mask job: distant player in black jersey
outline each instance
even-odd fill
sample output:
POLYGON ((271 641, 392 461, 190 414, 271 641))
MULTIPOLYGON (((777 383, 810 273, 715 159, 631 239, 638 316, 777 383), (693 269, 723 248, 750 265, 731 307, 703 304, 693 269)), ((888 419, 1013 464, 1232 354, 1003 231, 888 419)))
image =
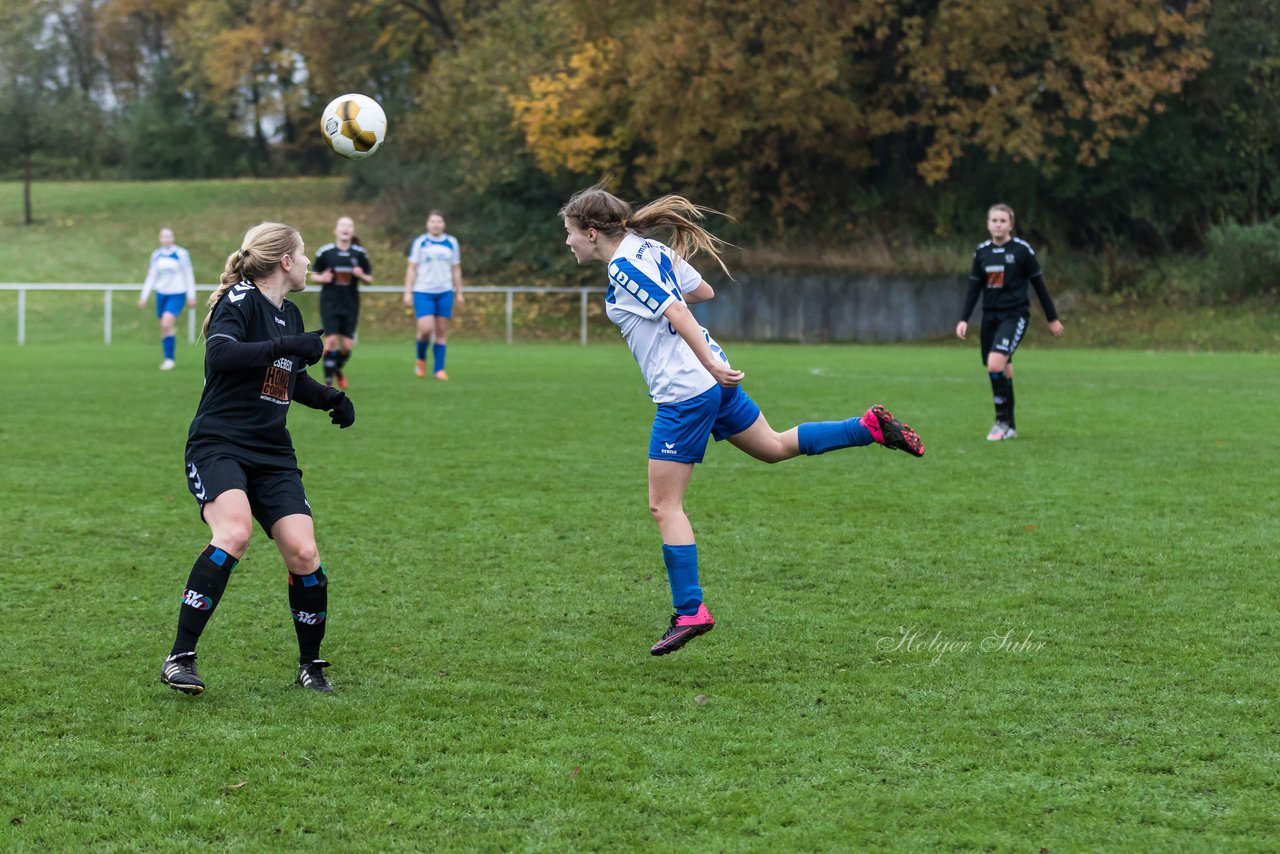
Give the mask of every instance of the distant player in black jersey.
POLYGON ((300 311, 285 295, 305 288, 308 260, 300 234, 285 224, 263 223, 247 231, 241 249, 229 255, 219 289, 209 298, 210 311, 205 321, 205 385, 188 437, 185 458, 188 485, 211 532, 210 542, 194 564, 182 596, 176 640, 162 670, 162 682, 177 690, 196 695, 205 689, 195 667, 196 644, 249 541, 254 518, 275 542, 288 569, 288 595, 299 645, 298 685, 320 691, 332 690, 319 654, 327 618, 327 578, 317 552, 312 518, 286 423, 290 401, 329 412, 333 423, 345 429, 355 422, 354 406, 342 391, 322 385, 307 375, 305 367, 320 360, 324 349, 319 333, 305 333, 300 311))
POLYGON ((981 337, 981 356, 991 382, 995 407, 995 422, 987 436, 988 442, 1017 438, 1015 421, 1012 358, 1028 324, 1030 307, 1027 285, 1033 286, 1045 314, 1050 332, 1056 337, 1063 335, 1063 325, 1059 320, 1034 251, 1028 243, 1013 236, 1014 214, 1010 206, 998 204, 989 208, 987 225, 991 239, 979 245, 975 252, 962 312, 955 331, 959 339, 966 340, 969 318, 981 293, 983 301, 981 337))
POLYGON ((360 282, 372 283, 372 268, 366 252, 354 235, 354 223, 350 217, 342 217, 337 220, 334 231, 335 241, 324 245, 317 251, 311 276, 313 281, 323 284, 320 299, 321 324, 330 333, 325 340, 324 374, 326 385, 334 385, 335 378, 339 388, 345 390, 348 384, 343 370, 354 346, 360 304, 358 287, 360 282))

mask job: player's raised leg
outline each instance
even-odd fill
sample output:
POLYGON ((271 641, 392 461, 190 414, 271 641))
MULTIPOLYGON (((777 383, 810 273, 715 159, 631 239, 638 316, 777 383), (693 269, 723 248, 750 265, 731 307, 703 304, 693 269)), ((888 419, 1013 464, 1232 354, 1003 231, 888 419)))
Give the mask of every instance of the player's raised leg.
POLYGON ((754 458, 770 463, 776 463, 801 455, 819 455, 830 451, 873 444, 904 451, 918 457, 924 454, 923 444, 914 430, 896 419, 884 406, 875 405, 858 417, 839 421, 807 422, 782 432, 774 431, 761 413, 748 429, 727 437, 730 442, 754 458))

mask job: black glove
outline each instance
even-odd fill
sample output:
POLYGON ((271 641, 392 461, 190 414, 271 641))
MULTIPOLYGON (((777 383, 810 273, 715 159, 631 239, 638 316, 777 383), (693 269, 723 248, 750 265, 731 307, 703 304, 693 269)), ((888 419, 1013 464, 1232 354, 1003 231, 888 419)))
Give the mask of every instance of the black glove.
POLYGON ((331 401, 330 414, 331 422, 343 429, 352 426, 355 421, 355 411, 353 403, 344 393, 339 391, 331 401))
POLYGON ((288 355, 294 355, 304 360, 307 365, 313 365, 320 361, 324 353, 324 345, 319 333, 313 332, 285 335, 275 341, 275 356, 288 355))

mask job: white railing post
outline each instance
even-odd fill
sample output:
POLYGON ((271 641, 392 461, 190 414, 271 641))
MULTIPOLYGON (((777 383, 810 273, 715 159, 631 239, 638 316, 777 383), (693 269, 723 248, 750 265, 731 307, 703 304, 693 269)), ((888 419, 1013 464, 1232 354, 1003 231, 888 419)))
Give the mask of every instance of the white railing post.
MULTIPOLYGON (((27 292, 103 292, 103 344, 111 345, 113 337, 113 292, 117 290, 127 291, 132 289, 128 285, 81 283, 18 283, 0 282, 0 292, 17 291, 18 345, 26 343, 26 322, 27 292)), ((469 286, 468 293, 505 294, 505 336, 508 344, 514 343, 514 297, 516 293, 546 296, 578 293, 580 301, 580 320, 579 341, 585 346, 589 339, 589 295, 606 293, 603 288, 561 287, 540 287, 511 285, 469 286)), ((187 315, 188 341, 194 345, 197 339, 198 318, 192 309, 187 315)), ((377 286, 360 289, 368 293, 402 294, 400 287, 377 286)), ((197 291, 212 292, 213 286, 198 286, 197 291)))
POLYGON ((506 292, 505 312, 506 332, 506 342, 509 346, 513 341, 513 290, 509 289, 506 292))

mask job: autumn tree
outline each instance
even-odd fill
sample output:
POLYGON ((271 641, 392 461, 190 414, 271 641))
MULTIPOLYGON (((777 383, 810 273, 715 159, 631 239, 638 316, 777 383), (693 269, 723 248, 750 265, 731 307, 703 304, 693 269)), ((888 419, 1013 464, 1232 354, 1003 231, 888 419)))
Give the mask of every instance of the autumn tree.
POLYGON ((692 6, 670 0, 607 20, 592 20, 584 0, 565 0, 580 11, 577 45, 554 69, 531 78, 526 89, 511 95, 517 121, 542 168, 588 174, 611 167, 640 189, 693 183, 719 191, 737 208, 766 204, 773 212, 807 208, 837 185, 852 185, 866 168, 889 157, 908 156, 925 181, 942 181, 958 159, 973 153, 1033 161, 1048 173, 1067 158, 1086 164, 1106 156, 1111 142, 1140 130, 1147 117, 1208 61, 1200 42, 1204 2, 1176 10, 1157 0, 1057 0, 1039 5, 1000 0, 900 3, 799 0, 785 4, 761 4, 748 0, 716 0, 692 6))

